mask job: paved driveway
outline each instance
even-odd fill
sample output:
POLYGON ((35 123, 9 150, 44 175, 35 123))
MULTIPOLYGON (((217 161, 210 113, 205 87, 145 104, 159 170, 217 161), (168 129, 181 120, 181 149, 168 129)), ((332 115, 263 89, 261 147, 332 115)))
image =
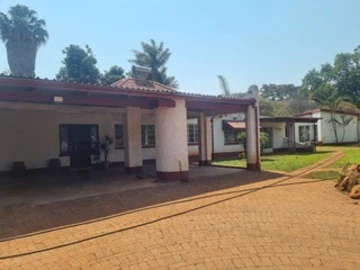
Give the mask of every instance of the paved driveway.
MULTIPOLYGON (((16 239, 0 242, 0 269, 200 269, 234 269, 238 268, 259 269, 358 269, 360 261, 360 206, 350 199, 333 188, 334 181, 317 181, 295 177, 279 177, 274 179, 242 185, 237 185, 231 180, 226 187, 197 193, 193 190, 193 196, 183 196, 179 199, 167 200, 144 207, 135 209, 70 226, 16 239)), ((128 195, 133 198, 146 200, 152 191, 156 198, 167 197, 174 193, 187 191, 201 188, 196 183, 167 185, 159 189, 144 190, 134 197, 134 193, 128 195)), ((103 204, 112 207, 110 194, 95 200, 93 206, 95 210, 101 199, 103 204)), ((82 201, 73 201, 74 208, 82 201)))

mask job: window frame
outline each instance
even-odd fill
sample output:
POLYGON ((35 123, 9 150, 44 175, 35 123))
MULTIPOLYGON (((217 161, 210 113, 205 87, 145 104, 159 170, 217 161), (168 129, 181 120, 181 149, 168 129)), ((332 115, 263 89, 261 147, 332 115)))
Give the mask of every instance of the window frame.
POLYGON ((198 145, 199 143, 199 129, 198 124, 192 123, 188 124, 187 125, 187 139, 188 145, 198 145), (195 134, 192 134, 193 139, 195 139, 194 141, 190 141, 190 133, 192 132, 195 134))
POLYGON ((124 149, 124 125, 122 124, 115 124, 114 127, 114 147, 115 151, 117 149, 124 149), (121 137, 122 143, 121 145, 117 145, 117 127, 121 127, 121 137))
POLYGON ((224 132, 224 145, 235 145, 240 144, 240 142, 238 138, 237 138, 239 131, 231 130, 226 130, 222 131, 224 132), (228 142, 227 140, 227 136, 226 134, 231 132, 233 134, 234 138, 234 142, 228 142))
POLYGON ((144 124, 146 125, 141 125, 141 136, 142 148, 155 148, 155 143, 156 145, 155 138, 155 125, 151 124, 144 124), (149 144, 149 135, 152 135, 150 134, 149 133, 149 127, 152 127, 153 131, 153 144, 149 144), (145 135, 143 135, 144 131, 145 128, 145 135), (145 141, 145 143, 143 142, 145 141), (144 139, 145 137, 145 140, 144 139))
POLYGON ((69 127, 80 126, 87 126, 91 128, 95 128, 97 141, 91 143, 95 144, 96 149, 94 150, 92 154, 94 155, 99 153, 99 126, 96 124, 59 124, 58 126, 59 138, 58 136, 59 144, 59 157, 70 157, 71 155, 71 153, 69 149, 69 127), (67 151, 62 151, 62 146, 61 148, 62 140, 61 128, 66 128, 67 130, 67 147, 68 147, 67 151))
POLYGON ((302 143, 311 142, 310 125, 300 125, 302 126, 298 126, 299 142, 302 143), (304 139, 305 140, 302 140, 303 136, 300 134, 302 134, 301 129, 305 129, 305 131, 307 133, 303 133, 308 135, 308 140, 304 139))

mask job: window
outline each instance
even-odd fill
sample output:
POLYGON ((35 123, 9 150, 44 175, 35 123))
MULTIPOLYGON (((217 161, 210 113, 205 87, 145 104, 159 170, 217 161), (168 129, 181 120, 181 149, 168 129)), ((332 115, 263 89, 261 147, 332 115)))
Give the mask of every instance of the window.
POLYGON ((68 126, 64 125, 60 125, 60 155, 68 155, 69 153, 69 137, 68 126))
POLYGON ((273 128, 271 127, 263 127, 262 129, 261 127, 261 132, 266 133, 268 138, 268 139, 265 145, 263 145, 265 149, 272 148, 273 148, 273 128))
POLYGON ((155 130, 154 125, 142 125, 142 146, 145 147, 154 147, 155 145, 155 130))
POLYGON ((124 147, 123 130, 123 125, 115 125, 115 149, 120 149, 124 147))
POLYGON ((309 142, 310 140, 310 126, 299 126, 299 141, 302 142, 309 142))
POLYGON ((224 130, 225 144, 238 144, 239 142, 238 138, 237 137, 238 133, 237 131, 229 130, 224 130))
POLYGON ((97 154, 99 150, 98 145, 98 125, 92 125, 78 124, 80 125, 72 124, 60 124, 59 127, 59 138, 60 156, 69 156, 72 152, 77 151, 86 147, 90 150, 92 154, 97 154))
POLYGON ((196 124, 189 124, 188 123, 187 128, 188 144, 198 144, 199 140, 198 125, 196 124))

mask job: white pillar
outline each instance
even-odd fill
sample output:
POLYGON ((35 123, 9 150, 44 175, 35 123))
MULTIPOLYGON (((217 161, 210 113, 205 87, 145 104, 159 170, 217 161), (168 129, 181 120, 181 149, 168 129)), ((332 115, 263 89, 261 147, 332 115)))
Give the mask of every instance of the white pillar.
POLYGON ((254 85, 249 88, 248 92, 251 96, 257 100, 255 104, 247 107, 246 120, 246 135, 247 133, 246 146, 247 168, 249 170, 260 170, 260 132, 258 103, 259 93, 257 86, 254 85))
POLYGON ((185 100, 179 99, 175 99, 175 107, 159 107, 155 109, 155 128, 156 150, 156 164, 157 176, 160 180, 169 181, 189 181, 189 164, 188 157, 187 134, 187 116, 185 104, 185 100))
POLYGON ((211 117, 206 117, 206 154, 206 158, 207 164, 211 164, 212 159, 213 147, 213 133, 212 128, 211 117))
POLYGON ((207 140, 206 131, 207 133, 206 124, 206 117, 204 112, 201 112, 199 115, 198 121, 199 133, 199 164, 200 166, 207 165, 207 140))
POLYGON ((127 107, 125 115, 124 135, 125 141, 125 172, 142 172, 143 165, 142 150, 142 142, 141 135, 142 137, 141 124, 141 109, 138 107, 127 107))

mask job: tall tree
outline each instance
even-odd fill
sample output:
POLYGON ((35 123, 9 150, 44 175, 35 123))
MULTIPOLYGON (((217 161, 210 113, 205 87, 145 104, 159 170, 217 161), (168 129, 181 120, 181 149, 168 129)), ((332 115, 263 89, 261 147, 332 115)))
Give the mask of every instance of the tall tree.
POLYGON ((115 66, 109 67, 111 68, 107 71, 104 71, 104 72, 101 76, 100 80, 103 85, 110 85, 124 78, 125 78, 124 71, 124 70, 122 67, 114 65, 115 66))
POLYGON ((97 61, 91 49, 88 45, 85 46, 86 50, 77 45, 70 45, 62 51, 65 56, 63 62, 64 66, 60 68, 59 72, 56 76, 57 80, 62 80, 75 82, 82 83, 88 83, 92 84, 99 83, 100 79, 100 73, 98 68, 96 67, 97 61))
POLYGON ((266 99, 268 100, 277 101, 293 99, 297 94, 300 88, 292 84, 263 84, 261 89, 260 90, 261 96, 266 99))
POLYGON ((351 53, 340 53, 336 55, 333 64, 327 63, 321 66, 320 70, 313 69, 308 72, 303 79, 303 87, 307 90, 309 94, 313 93, 314 91, 325 83, 327 83, 335 87, 339 95, 351 97, 351 102, 359 107, 360 107, 360 45, 351 53))
POLYGON ((150 43, 141 42, 142 51, 134 50, 133 51, 135 58, 128 61, 140 66, 147 67, 151 69, 150 79, 169 86, 174 88, 178 88, 178 83, 174 76, 167 76, 167 70, 166 65, 171 55, 170 49, 164 47, 163 41, 158 44, 151 38, 150 43))
POLYGON ((0 13, 0 30, 1 40, 4 42, 7 52, 8 63, 12 74, 16 76, 35 77, 35 71, 36 57, 39 47, 45 44, 49 36, 47 31, 45 28, 46 24, 43 19, 38 19, 36 11, 30 9, 26 6, 19 4, 10 8, 7 15, 1 12, 0 13))

